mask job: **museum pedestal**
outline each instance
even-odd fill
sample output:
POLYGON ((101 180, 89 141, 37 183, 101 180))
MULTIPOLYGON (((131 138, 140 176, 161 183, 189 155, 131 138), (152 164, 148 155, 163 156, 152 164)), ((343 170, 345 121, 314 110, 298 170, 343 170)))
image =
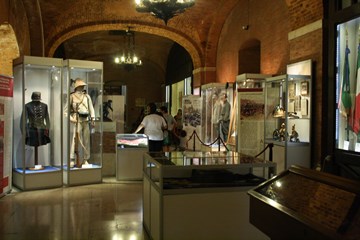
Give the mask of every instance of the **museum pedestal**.
POLYGON ((265 235, 256 230, 248 221, 248 209, 249 199, 246 195, 246 191, 264 181, 276 167, 274 163, 233 152, 173 152, 169 153, 144 153, 143 207, 143 223, 146 230, 153 239, 247 239, 251 236, 257 239, 268 239, 265 235))

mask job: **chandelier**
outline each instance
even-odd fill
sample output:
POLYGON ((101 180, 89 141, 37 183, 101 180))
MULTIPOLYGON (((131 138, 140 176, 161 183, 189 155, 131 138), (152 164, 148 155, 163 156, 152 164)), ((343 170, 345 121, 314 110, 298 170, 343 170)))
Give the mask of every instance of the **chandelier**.
POLYGON ((130 70, 138 66, 142 66, 142 61, 136 56, 135 51, 135 33, 128 28, 125 32, 124 37, 124 46, 123 53, 120 57, 116 56, 114 60, 116 64, 122 65, 126 68, 124 69, 130 70))
POLYGON ((191 7, 195 4, 195 0, 135 0, 136 6, 136 10, 139 12, 144 13, 148 12, 155 16, 157 18, 162 19, 165 23, 166 26, 168 21, 168 20, 176 16, 180 13, 184 12, 187 8, 191 7))

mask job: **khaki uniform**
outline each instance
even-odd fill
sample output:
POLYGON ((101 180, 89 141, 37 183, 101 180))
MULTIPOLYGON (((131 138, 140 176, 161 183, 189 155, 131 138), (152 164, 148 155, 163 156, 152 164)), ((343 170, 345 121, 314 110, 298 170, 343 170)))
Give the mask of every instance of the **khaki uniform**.
POLYGON ((75 135, 77 131, 79 134, 79 142, 78 146, 80 149, 83 148, 83 160, 86 161, 90 159, 90 121, 93 121, 95 118, 95 113, 93 105, 91 99, 89 95, 81 91, 76 91, 70 95, 70 120, 72 127, 72 140, 70 152, 70 158, 75 160, 75 135))

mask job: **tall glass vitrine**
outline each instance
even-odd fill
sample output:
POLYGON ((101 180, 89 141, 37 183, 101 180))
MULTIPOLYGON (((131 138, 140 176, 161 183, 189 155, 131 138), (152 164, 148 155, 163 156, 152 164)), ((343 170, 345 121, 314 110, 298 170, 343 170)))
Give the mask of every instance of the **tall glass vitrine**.
POLYGON ((64 185, 76 185, 98 183, 102 181, 102 103, 103 81, 103 62, 75 60, 64 60, 64 72, 62 92, 63 115, 62 118, 63 128, 64 178, 64 185))
POLYGON ((236 148, 236 151, 252 156, 256 155, 262 151, 264 147, 264 109, 265 93, 264 89, 265 85, 265 79, 271 77, 271 75, 258 74, 244 73, 236 77, 236 99, 234 109, 236 109, 236 114, 234 114, 231 123, 231 128, 230 140, 236 148))
MULTIPOLYGON (((206 144, 211 144, 215 141, 220 137, 225 143, 228 139, 228 133, 224 134, 221 130, 221 124, 225 124, 230 125, 231 112, 233 104, 233 83, 210 83, 201 86, 201 94, 203 102, 202 113, 202 141, 206 144), (222 99, 225 94, 227 97, 227 101, 231 104, 230 111, 230 118, 225 120, 228 122, 222 123, 221 120, 222 99)), ((216 141, 215 143, 213 146, 216 146, 216 141)))
MULTIPOLYGON (((310 167, 310 139, 311 130, 310 126, 311 122, 311 76, 307 75, 282 75, 273 77, 266 78, 265 89, 265 117, 264 134, 265 144, 273 143, 273 159, 277 164, 277 172, 281 172, 287 169, 292 165, 297 165, 305 167, 310 167)), ((264 155, 267 159, 268 154, 264 155)))
POLYGON ((62 134, 61 109, 62 105, 61 98, 61 86, 63 59, 25 56, 20 59, 14 61, 14 95, 13 150, 13 184, 20 189, 27 190, 57 187, 62 186, 62 168, 63 164, 62 143, 62 134))

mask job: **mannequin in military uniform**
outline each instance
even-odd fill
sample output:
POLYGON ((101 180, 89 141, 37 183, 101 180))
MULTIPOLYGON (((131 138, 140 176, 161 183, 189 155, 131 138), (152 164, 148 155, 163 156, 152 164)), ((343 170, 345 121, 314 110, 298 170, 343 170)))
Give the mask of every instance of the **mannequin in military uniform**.
POLYGON ((226 142, 228 138, 229 127, 230 119, 230 114, 231 108, 230 104, 227 100, 227 94, 225 93, 223 93, 221 97, 221 107, 220 116, 221 130, 223 134, 223 140, 226 142))
MULTIPOLYGON (((90 159, 90 127, 89 122, 94 127, 95 113, 92 101, 89 95, 85 93, 84 88, 86 84, 83 80, 79 78, 75 80, 74 87, 75 91, 70 94, 70 100, 69 104, 70 108, 70 120, 73 130, 73 135, 71 141, 70 157, 71 161, 79 158, 79 148, 83 148, 83 158, 79 162, 77 161, 76 165, 81 165, 79 167, 84 164, 88 164, 88 160, 90 159), (78 147, 76 150, 76 146, 78 147)), ((73 165, 73 161, 71 165, 73 165)))
MULTIPOLYGON (((24 110, 25 114, 25 118, 24 118, 26 130, 25 143, 26 145, 35 147, 35 165, 38 165, 37 146, 45 145, 51 142, 49 135, 50 121, 48 111, 48 106, 44 103, 41 102, 41 92, 33 92, 31 97, 32 101, 27 103, 24 110)), ((22 131, 22 125, 21 128, 22 131)))

